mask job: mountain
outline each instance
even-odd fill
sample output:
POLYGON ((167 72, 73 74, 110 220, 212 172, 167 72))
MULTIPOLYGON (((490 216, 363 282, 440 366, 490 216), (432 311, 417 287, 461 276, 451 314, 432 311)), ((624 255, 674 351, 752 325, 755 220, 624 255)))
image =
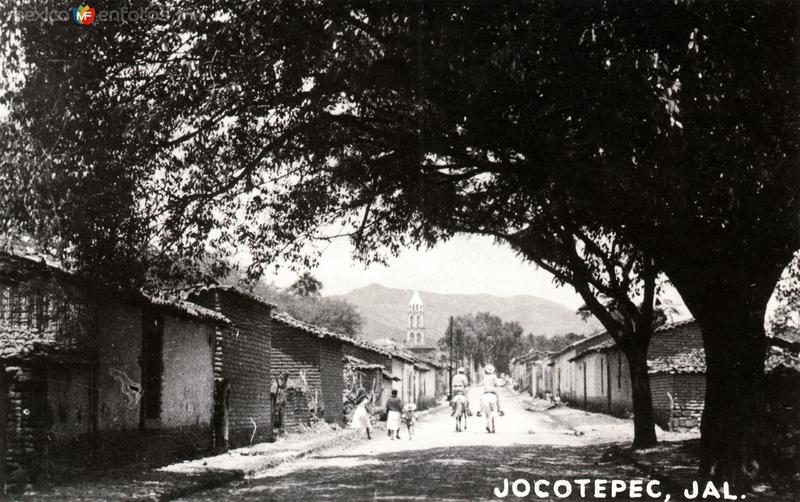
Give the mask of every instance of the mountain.
MULTIPOLYGON (((424 306, 426 345, 432 345, 446 333, 449 317, 478 312, 489 312, 506 321, 516 321, 523 327, 524 332, 549 336, 568 333, 588 334, 600 329, 600 324, 593 318, 588 322, 584 322, 572 311, 561 304, 530 295, 520 295, 508 297, 501 297, 485 294, 442 294, 419 291, 424 306)), ((335 297, 346 300, 357 307, 364 320, 362 335, 372 340, 389 337, 404 341, 407 323, 407 306, 413 290, 389 288, 376 284, 372 284, 335 297)))

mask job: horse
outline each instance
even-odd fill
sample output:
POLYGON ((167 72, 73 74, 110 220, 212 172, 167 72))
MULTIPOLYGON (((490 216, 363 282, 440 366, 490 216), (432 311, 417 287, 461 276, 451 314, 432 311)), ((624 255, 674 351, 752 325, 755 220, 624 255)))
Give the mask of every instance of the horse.
POLYGON ((462 430, 461 423, 463 418, 463 430, 467 429, 468 403, 467 398, 462 394, 456 394, 451 401, 451 406, 453 410, 450 416, 454 416, 456 420, 456 432, 461 432, 462 430))
POLYGON ((498 398, 496 394, 492 392, 486 392, 481 397, 481 414, 486 418, 486 429, 488 433, 495 433, 495 416, 498 411, 498 398))

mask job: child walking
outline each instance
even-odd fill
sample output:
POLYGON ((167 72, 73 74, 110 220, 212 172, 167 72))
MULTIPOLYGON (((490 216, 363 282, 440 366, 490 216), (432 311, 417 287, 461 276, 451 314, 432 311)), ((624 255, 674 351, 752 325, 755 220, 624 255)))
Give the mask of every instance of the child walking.
POLYGON ((408 403, 403 408, 402 421, 406 425, 410 441, 412 439, 415 431, 416 417, 416 411, 417 407, 415 403, 408 403))

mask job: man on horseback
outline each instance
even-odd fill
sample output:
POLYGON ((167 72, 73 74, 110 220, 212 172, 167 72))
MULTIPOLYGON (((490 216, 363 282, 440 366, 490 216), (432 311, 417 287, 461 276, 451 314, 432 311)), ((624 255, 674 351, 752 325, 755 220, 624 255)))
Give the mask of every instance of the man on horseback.
POLYGON ((466 391, 469 384, 467 376, 465 374, 465 370, 462 366, 457 369, 457 373, 453 378, 452 383, 453 393, 453 397, 451 401, 451 416, 455 415, 457 402, 460 402, 463 398, 463 404, 466 410, 467 415, 471 416, 472 414, 469 408, 469 402, 467 398, 466 391))
MULTIPOLYGON (((495 369, 493 365, 489 364, 484 369, 484 373, 485 373, 482 385, 484 394, 493 394, 496 405, 496 410, 499 415, 503 417, 504 413, 500 407, 499 395, 496 390, 496 380, 495 369)), ((482 412, 478 411, 478 416, 480 416, 482 412)))

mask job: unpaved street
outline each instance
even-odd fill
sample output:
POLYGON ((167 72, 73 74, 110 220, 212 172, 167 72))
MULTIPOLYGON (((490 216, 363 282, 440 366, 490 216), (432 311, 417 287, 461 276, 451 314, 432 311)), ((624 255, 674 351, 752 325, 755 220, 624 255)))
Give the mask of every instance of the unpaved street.
MULTIPOLYGON (((532 483, 538 479, 554 480, 580 478, 635 479, 641 474, 631 467, 597 462, 606 448, 595 439, 574 435, 571 430, 563 429, 545 414, 526 411, 521 401, 505 390, 501 395, 506 415, 498 420, 497 434, 487 434, 483 427, 483 419, 473 416, 466 432, 456 433, 448 409, 442 407, 419 421, 416 436, 410 441, 404 430, 402 441, 391 440, 383 435, 358 444, 326 451, 319 455, 285 464, 256 479, 215 490, 201 493, 187 500, 422 500, 493 500, 493 487, 500 486, 503 479, 525 478, 532 483)), ((471 402, 477 403, 477 394, 473 391, 471 402)))

